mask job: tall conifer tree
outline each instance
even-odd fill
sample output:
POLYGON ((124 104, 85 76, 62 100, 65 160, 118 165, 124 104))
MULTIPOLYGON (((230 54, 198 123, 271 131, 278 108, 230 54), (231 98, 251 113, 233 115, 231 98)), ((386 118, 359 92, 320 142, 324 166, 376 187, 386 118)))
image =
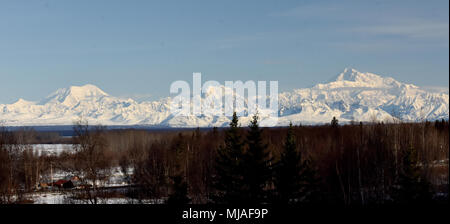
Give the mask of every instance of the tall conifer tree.
POLYGON ((397 183, 397 188, 394 189, 393 196, 394 202, 402 204, 418 204, 429 203, 432 198, 432 194, 429 183, 426 179, 422 177, 420 168, 418 165, 417 152, 412 145, 404 152, 403 159, 403 168, 400 173, 397 183))
POLYGON ((267 149, 267 145, 263 141, 262 130, 259 126, 258 121, 258 116, 254 115, 249 127, 246 140, 247 140, 248 147, 244 157, 244 161, 243 163, 245 167, 243 170, 245 186, 244 191, 245 200, 242 202, 257 204, 267 202, 267 188, 272 176, 271 158, 267 149))
POLYGON ((315 172, 311 166, 309 160, 303 160, 301 151, 298 150, 292 124, 290 124, 284 145, 284 150, 281 154, 280 161, 276 164, 275 169, 274 181, 275 187, 275 203, 289 204, 303 202, 307 201, 315 190, 317 180, 315 172))
POLYGON ((216 173, 214 185, 217 191, 216 197, 214 199, 216 203, 229 204, 239 203, 242 199, 243 180, 242 173, 243 166, 242 162, 244 155, 244 144, 242 138, 237 115, 233 112, 233 117, 229 128, 225 133, 225 141, 223 146, 219 148, 216 160, 216 173))

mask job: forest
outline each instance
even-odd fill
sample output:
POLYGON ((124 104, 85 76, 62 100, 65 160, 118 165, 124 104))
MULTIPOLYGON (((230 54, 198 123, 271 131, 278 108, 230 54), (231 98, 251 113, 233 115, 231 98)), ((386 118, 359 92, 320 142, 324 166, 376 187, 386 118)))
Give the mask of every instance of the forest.
POLYGON ((81 187, 66 189, 49 189, 67 194, 67 203, 100 204, 102 198, 121 197, 133 203, 146 203, 151 202, 173 204, 274 204, 361 206, 397 204, 448 204, 449 120, 426 121, 413 123, 397 121, 387 122, 356 122, 341 124, 334 117, 329 124, 311 126, 301 125, 272 128, 260 128, 256 114, 250 124, 241 124, 238 117, 234 115, 229 127, 221 128, 170 130, 153 131, 132 129, 120 130, 108 130, 104 127, 92 127, 86 122, 81 121, 74 125, 74 136, 69 139, 59 140, 57 135, 38 133, 30 128, 12 132, 3 126, 0 131, 0 204, 33 203, 27 196, 43 190, 40 186, 57 170, 78 177, 81 187), (33 143, 68 141, 72 146, 71 151, 55 155, 35 152, 30 148, 33 143), (127 176, 127 186, 119 191, 112 191, 102 186, 101 181, 111 177, 113 168, 120 168, 127 176), (126 170, 132 170, 132 174, 127 174, 126 170))

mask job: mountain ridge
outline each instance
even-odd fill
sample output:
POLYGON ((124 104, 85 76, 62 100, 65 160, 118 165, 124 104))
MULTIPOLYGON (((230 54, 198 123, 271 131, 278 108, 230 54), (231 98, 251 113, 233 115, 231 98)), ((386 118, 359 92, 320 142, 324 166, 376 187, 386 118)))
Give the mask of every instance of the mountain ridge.
MULTIPOLYGON (((278 125, 283 126, 292 122, 296 124, 313 124, 328 123, 334 115, 342 122, 382 120, 391 121, 398 118, 407 121, 435 120, 449 117, 449 106, 448 92, 431 92, 414 85, 400 82, 390 77, 384 77, 369 72, 363 73, 351 68, 346 68, 329 82, 317 84, 310 88, 303 88, 279 93, 279 116, 278 125)), ((0 120, 4 125, 15 126, 38 125, 70 125, 82 116, 92 124, 115 125, 145 125, 169 127, 195 127, 228 126, 229 118, 225 116, 214 117, 208 116, 192 116, 186 117, 174 116, 170 114, 170 103, 171 97, 166 97, 159 100, 138 102, 132 99, 127 99, 111 96, 96 86, 91 84, 59 89, 40 101, 34 102, 21 99, 12 104, 0 104, 0 120)), ((210 88, 202 97, 213 95, 218 91, 223 91, 224 86, 210 88)), ((250 120, 250 116, 241 117, 241 122, 244 126, 250 120)))

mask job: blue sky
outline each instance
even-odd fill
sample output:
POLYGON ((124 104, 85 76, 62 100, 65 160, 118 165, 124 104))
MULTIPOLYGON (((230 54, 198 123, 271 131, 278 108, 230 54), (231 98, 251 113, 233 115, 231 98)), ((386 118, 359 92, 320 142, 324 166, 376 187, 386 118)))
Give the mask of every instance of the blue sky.
POLYGON ((449 0, 431 1, 257 1, 119 1, 109 0, 71 1, 59 0, 51 1, 6 0, 0 2, 0 103, 11 103, 18 99, 39 100, 59 88, 90 83, 98 86, 112 95, 156 98, 169 95, 169 85, 176 80, 192 80, 192 72, 202 72, 204 80, 216 80, 222 82, 226 80, 279 80, 280 91, 310 86, 316 83, 326 81, 347 67, 394 77, 398 80, 423 86, 443 86, 448 88, 449 78, 449 0))

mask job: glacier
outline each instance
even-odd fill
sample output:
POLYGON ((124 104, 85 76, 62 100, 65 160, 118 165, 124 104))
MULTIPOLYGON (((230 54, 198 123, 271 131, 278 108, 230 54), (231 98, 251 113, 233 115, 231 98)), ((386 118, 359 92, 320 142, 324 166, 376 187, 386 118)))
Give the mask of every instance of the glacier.
MULTIPOLYGON (((326 83, 320 83, 310 88, 305 88, 279 93, 278 126, 286 126, 291 122, 295 124, 318 124, 329 123, 334 115, 341 123, 356 121, 382 121, 389 122, 394 121, 417 122, 426 120, 449 119, 449 91, 434 91, 411 84, 402 83, 390 77, 386 77, 367 72, 360 72, 352 68, 347 68, 326 83)), ((170 105, 171 97, 167 97, 154 101, 138 102, 130 98, 126 99, 112 96, 106 93, 94 85, 88 84, 83 86, 74 86, 57 90, 42 100, 35 102, 20 99, 12 104, 0 104, 0 124, 7 126, 71 125, 81 117, 94 125, 143 125, 165 127, 222 127, 228 125, 230 118, 225 116, 175 116, 170 113, 170 105)), ((203 94, 201 98, 205 98, 218 91, 223 91, 223 87, 209 87, 218 89, 210 90, 203 94)), ((247 125, 251 118, 251 115, 240 118, 241 125, 247 125)))

